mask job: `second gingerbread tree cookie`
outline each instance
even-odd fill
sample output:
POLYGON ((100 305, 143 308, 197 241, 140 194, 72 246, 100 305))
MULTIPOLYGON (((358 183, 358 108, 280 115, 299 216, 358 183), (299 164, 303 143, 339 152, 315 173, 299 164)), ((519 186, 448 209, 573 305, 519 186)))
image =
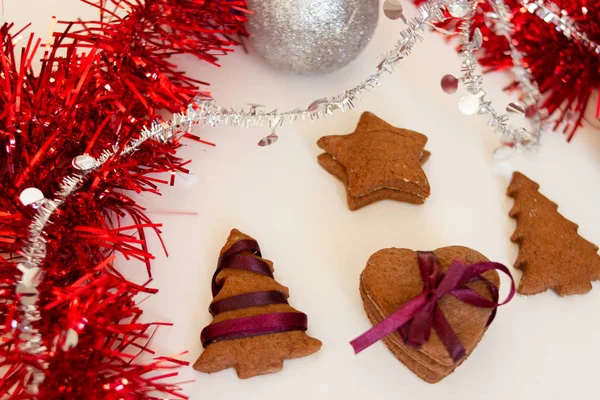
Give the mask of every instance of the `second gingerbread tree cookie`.
POLYGON ((326 152, 318 157, 318 161, 324 169, 342 181, 346 187, 349 209, 355 210, 377 201, 385 199, 421 204, 430 194, 429 182, 421 166, 429 158, 429 152, 423 150, 428 138, 417 132, 394 127, 371 113, 364 112, 355 131, 348 135, 325 136, 316 143, 326 152))
POLYGON ((518 288, 519 294, 530 295, 539 293, 552 289, 562 296, 587 293, 592 289, 591 281, 600 280, 600 258, 597 246, 578 235, 578 226, 565 218, 557 211, 558 206, 540 193, 538 184, 519 172, 515 172, 507 191, 507 195, 514 198, 514 203, 509 215, 517 221, 517 226, 510 240, 519 244, 519 254, 514 266, 524 272, 518 288))
POLYGON ((204 328, 201 334, 201 340, 205 349, 194 365, 194 369, 202 372, 211 373, 234 367, 240 378, 248 378, 259 375, 277 372, 283 368, 283 360, 304 357, 319 350, 322 342, 307 335, 307 316, 291 307, 287 300, 289 296, 288 289, 277 282, 273 276, 273 262, 263 259, 257 241, 234 228, 220 254, 218 266, 213 278, 212 289, 214 297, 209 309, 214 318, 211 324, 204 328))

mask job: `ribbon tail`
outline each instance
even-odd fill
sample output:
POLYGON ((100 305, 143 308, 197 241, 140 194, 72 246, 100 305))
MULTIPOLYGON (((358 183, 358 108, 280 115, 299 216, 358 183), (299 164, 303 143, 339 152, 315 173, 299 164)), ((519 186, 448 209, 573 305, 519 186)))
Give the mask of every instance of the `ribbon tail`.
POLYGON ((454 363, 456 363, 466 356, 466 351, 462 344, 445 317, 442 311, 437 307, 436 307, 433 314, 433 327, 444 345, 446 349, 451 356, 454 363))
POLYGON ((434 308, 437 308, 434 303, 429 303, 418 311, 410 322, 410 326, 405 341, 406 344, 412 347, 419 348, 429 340, 433 321, 433 315, 434 308))
POLYGON ((410 320, 416 313, 426 302, 427 294, 424 293, 406 303, 401 307, 378 324, 374 326, 366 332, 352 341, 350 343, 354 350, 355 354, 357 354, 395 331, 410 320))

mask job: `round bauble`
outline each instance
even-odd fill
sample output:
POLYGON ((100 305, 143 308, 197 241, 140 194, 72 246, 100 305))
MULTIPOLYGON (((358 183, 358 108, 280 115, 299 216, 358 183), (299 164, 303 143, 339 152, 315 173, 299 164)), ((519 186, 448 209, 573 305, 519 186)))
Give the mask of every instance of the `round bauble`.
POLYGON ((363 50, 371 38, 377 24, 379 12, 379 0, 248 0, 248 7, 255 13, 250 16, 247 25, 251 42, 258 53, 269 63, 279 69, 299 74, 320 74, 334 71, 348 64, 363 50))

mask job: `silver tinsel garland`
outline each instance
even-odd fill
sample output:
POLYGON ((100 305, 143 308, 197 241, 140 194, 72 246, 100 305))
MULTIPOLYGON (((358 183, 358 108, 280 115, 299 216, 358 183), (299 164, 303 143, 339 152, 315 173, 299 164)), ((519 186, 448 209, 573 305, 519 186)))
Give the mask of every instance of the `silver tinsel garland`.
MULTIPOLYGON (((27 203, 38 209, 30 226, 22 260, 17 267, 22 274, 17 283, 16 292, 20 295, 21 315, 12 324, 24 340, 20 348, 23 353, 39 355, 47 352, 40 333, 35 327, 35 322, 42 318, 37 303, 39 294, 37 288, 43 277, 41 266, 46 255, 45 229, 56 211, 69 197, 85 183, 92 172, 99 169, 108 159, 133 153, 141 144, 150 139, 166 142, 180 131, 189 131, 193 125, 204 125, 215 126, 222 122, 237 127, 249 127, 266 126, 274 128, 301 120, 315 120, 338 111, 346 111, 352 109, 358 95, 379 85, 385 74, 392 73, 401 60, 408 56, 417 42, 423 40, 421 34, 429 27, 444 20, 444 11, 448 9, 453 15, 460 14, 463 21, 460 37, 462 48, 462 81, 471 97, 461 101, 468 103, 475 101, 475 112, 489 117, 489 125, 494 127, 502 136, 504 142, 513 148, 519 145, 528 147, 537 144, 541 131, 541 122, 538 106, 540 94, 528 71, 522 64, 522 55, 511 43, 511 16, 503 0, 487 0, 497 10, 494 19, 496 32, 507 37, 515 65, 513 69, 524 92, 524 107, 511 103, 507 109, 525 114, 525 109, 533 107, 534 112, 528 115, 533 132, 508 124, 508 116, 497 113, 485 98, 482 76, 476 73, 477 62, 474 54, 481 46, 481 33, 476 30, 471 34, 472 18, 477 4, 476 0, 430 0, 418 8, 418 15, 413 18, 398 18, 406 22, 407 27, 400 32, 400 39, 392 50, 385 54, 373 73, 357 85, 334 96, 315 100, 307 107, 282 112, 260 110, 258 106, 252 106, 247 110, 236 110, 219 106, 213 98, 197 97, 188 107, 187 112, 174 114, 170 122, 156 121, 142 130, 139 136, 120 153, 117 148, 106 149, 97 160, 86 154, 78 156, 73 160, 74 172, 63 179, 59 190, 52 199, 38 198, 27 203)), ((553 11, 552 7, 540 0, 534 1, 521 0, 529 11, 541 17, 539 9, 548 6, 553 18, 544 18, 547 22, 555 24, 568 37, 587 43, 595 52, 600 54, 599 47, 578 31, 575 25, 566 18, 553 11)), ((37 367, 29 366, 28 391, 33 395, 37 394, 39 385, 43 382, 47 365, 46 361, 37 367)), ((66 331, 62 340, 62 348, 66 351, 78 344, 76 331, 66 331)))
POLYGON ((528 12, 555 26, 557 31, 562 33, 566 37, 577 42, 581 43, 596 55, 600 57, 600 44, 593 41, 583 32, 580 31, 574 20, 564 13, 556 4, 542 0, 520 0, 520 4, 522 4, 528 12))
MULTIPOLYGON (((397 43, 394 48, 385 54, 373 73, 357 85, 334 96, 315 100, 306 107, 281 112, 277 109, 270 111, 261 110, 258 106, 251 106, 248 110, 219 106, 213 98, 198 98, 194 101, 200 108, 192 110, 192 114, 187 114, 195 124, 215 126, 221 123, 243 128, 266 126, 272 129, 301 120, 313 121, 338 111, 344 112, 352 109, 358 96, 362 93, 378 86, 385 75, 393 73, 401 60, 408 56, 416 43, 423 40, 422 34, 429 27, 444 20, 444 12, 450 5, 453 10, 459 5, 474 11, 477 2, 464 0, 453 1, 449 0, 432 0, 420 6, 418 16, 407 20, 408 27, 400 32, 401 39, 397 43)), ((504 142, 528 146, 536 143, 540 133, 539 127, 534 126, 532 134, 522 128, 508 124, 508 117, 497 113, 482 95, 476 112, 488 115, 492 125, 501 134, 504 142)), ((471 95, 481 95, 485 92, 476 89, 481 88, 482 76, 474 74, 477 63, 474 53, 478 48, 470 39, 468 30, 464 29, 461 38, 463 62, 463 79, 471 95)), ((518 63, 514 68, 518 76, 526 77, 529 73, 518 63)), ((471 26, 471 12, 462 18, 465 25, 471 26)), ((510 25, 510 15, 497 23, 510 25)), ((176 115, 171 125, 178 126, 176 118, 182 118, 176 115)), ((528 92, 530 84, 523 88, 528 92)), ((531 94, 527 98, 534 98, 536 94, 531 94)), ((489 0, 492 4, 495 0, 489 0)))

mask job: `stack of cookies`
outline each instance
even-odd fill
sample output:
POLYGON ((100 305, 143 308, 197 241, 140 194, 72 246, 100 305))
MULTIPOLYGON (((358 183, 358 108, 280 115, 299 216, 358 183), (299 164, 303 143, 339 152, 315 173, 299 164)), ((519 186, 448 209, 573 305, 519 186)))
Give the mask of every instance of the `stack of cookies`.
MULTIPOLYGON (((389 335, 382 340, 396 358, 403 363, 420 378, 429 383, 436 383, 450 374, 469 356, 486 332, 492 309, 475 307, 459 300, 450 295, 446 295, 437 303, 465 351, 465 356, 455 362, 433 328, 429 340, 418 348, 410 346, 398 331, 389 335)), ((360 291, 366 313, 372 324, 377 325, 406 303, 423 293, 424 285, 415 250, 391 248, 378 251, 370 257, 360 279, 360 291)), ((440 261, 442 271, 446 271, 455 259, 467 264, 490 261, 474 250, 465 247, 453 246, 438 249, 433 252, 440 261)), ((487 286, 480 280, 465 285, 490 301, 493 297, 487 286)), ((482 275, 494 285, 499 288, 499 277, 496 271, 490 271, 482 275)))
POLYGON ((379 200, 388 199, 421 205, 430 194, 429 182, 421 166, 426 162, 430 153, 424 150, 428 138, 417 132, 394 127, 371 113, 364 112, 354 133, 346 135, 325 136, 316 143, 326 152, 318 157, 319 164, 327 171, 342 181, 346 187, 348 205, 351 210, 356 210, 379 200))

